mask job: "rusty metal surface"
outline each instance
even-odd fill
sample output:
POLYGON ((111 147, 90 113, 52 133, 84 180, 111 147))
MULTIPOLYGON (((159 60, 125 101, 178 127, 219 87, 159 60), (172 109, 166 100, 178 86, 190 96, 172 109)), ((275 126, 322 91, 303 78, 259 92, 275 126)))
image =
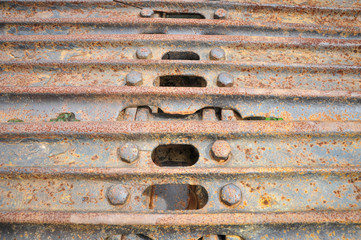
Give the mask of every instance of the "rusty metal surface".
MULTIPOLYGON (((329 239, 331 238, 340 239, 344 238, 357 240, 359 235, 355 234, 360 231, 359 225, 346 226, 342 224, 332 224, 328 223, 315 225, 309 224, 270 225, 266 227, 263 225, 240 225, 236 227, 229 227, 219 230, 225 235, 234 232, 242 232, 243 239, 250 239, 254 240, 261 239, 266 239, 270 236, 281 239, 295 239, 299 240, 308 239, 329 239)), ((32 239, 36 239, 40 238, 44 239, 48 238, 77 239, 105 239, 108 237, 118 236, 122 233, 128 234, 137 231, 149 235, 153 232, 152 239, 159 239, 159 235, 154 234, 158 228, 150 227, 143 229, 121 228, 106 226, 87 226, 83 225, 79 226, 69 225, 27 225, 29 224, 13 225, 8 224, 4 226, 3 239, 8 239, 12 237, 22 238, 25 235, 32 239)), ((199 239, 196 237, 208 235, 209 228, 199 227, 201 234, 193 234, 193 239, 199 239)), ((149 238, 136 238, 132 233, 130 238, 123 238, 127 240, 136 240, 145 239, 149 240, 149 238)), ((164 231, 162 236, 170 234, 164 231)), ((187 239, 181 236, 176 239, 187 239)))
POLYGON ((357 1, 321 0, 313 1, 235 0, 221 1, 199 0, 86 0, 2 0, 0 4, 0 179, 0 239, 121 239, 125 240, 158 239, 202 240, 295 239, 361 239, 361 34, 361 3, 357 1))
POLYGON ((215 88, 171 88, 165 87, 161 88, 133 87, 78 87, 74 88, 62 87, 3 87, 1 96, 2 104, 0 108, 0 119, 4 122, 14 118, 19 118, 27 122, 39 122, 48 121, 64 111, 73 112, 80 121, 116 121, 121 111, 128 107, 147 106, 159 108, 165 113, 182 114, 191 114, 206 107, 216 107, 235 110, 244 117, 253 116, 276 116, 281 117, 288 121, 293 120, 360 120, 360 92, 340 91, 334 91, 271 89, 263 89, 229 88, 225 89, 215 88), (52 104, 52 108, 47 107, 50 100, 52 104))
POLYGON ((46 34, 50 31, 56 34, 77 33, 119 32, 127 34, 132 33, 140 34, 149 33, 177 34, 178 33, 211 35, 218 34, 250 34, 263 35, 267 34, 276 35, 296 35, 301 34, 309 37, 330 35, 336 37, 347 38, 360 37, 360 3, 356 1, 349 1, 340 8, 338 2, 322 1, 314 6, 296 6, 291 3, 276 4, 272 3, 251 3, 231 1, 126 1, 117 2, 109 1, 67 1, 6 1, 2 2, 3 31, 10 34, 46 34), (187 19, 183 20, 165 19, 162 13, 173 13, 200 14, 202 19, 187 19), (151 8, 155 14, 145 18, 140 15, 143 8, 151 8), (223 19, 214 19, 218 9, 224 9, 227 14, 223 19), (23 24, 21 29, 17 28, 14 22, 23 24), (58 23, 66 23, 59 27, 58 23), (248 31, 252 27, 256 31, 248 31), (277 31, 281 29, 288 32, 277 31), (79 23, 74 25, 68 23, 79 23), (227 31, 224 27, 228 27, 227 31))
POLYGON ((41 123, 1 124, 2 149, 9 160, 8 164, 3 164, 0 173, 2 180, 1 195, 9 197, 2 200, 2 211, 0 218, 3 222, 69 224, 94 224, 124 226, 131 225, 143 225, 141 232, 146 231, 150 225, 157 225, 159 234, 170 226, 179 226, 183 228, 196 225, 203 225, 206 231, 221 233, 216 227, 221 220, 224 225, 233 226, 229 232, 236 233, 236 226, 247 224, 305 224, 338 223, 359 224, 360 174, 360 122, 261 122, 227 121, 217 124, 212 121, 196 121, 186 122, 180 121, 170 125, 166 122, 144 122, 90 123, 85 122, 63 123, 41 123), (144 194, 150 184, 197 184, 205 187, 208 193, 207 205, 203 209, 195 210, 178 211, 168 215, 170 211, 146 209, 148 199, 144 194), (150 156, 156 146, 169 143, 191 144, 199 150, 200 158, 194 166, 178 169, 161 168, 154 165, 150 156), (237 185, 242 190, 242 202, 233 208, 219 203, 219 192, 211 189, 219 189, 230 182, 237 185), (120 207, 109 204, 106 197, 107 189, 115 184, 121 184, 130 191, 129 204, 120 207), (216 138, 227 139, 230 145, 232 157, 224 163, 220 163, 212 157, 210 149, 216 138), (120 160, 116 150, 126 141, 130 141, 139 148, 139 159, 131 164, 120 160), (22 199, 20 202, 13 199, 22 199))

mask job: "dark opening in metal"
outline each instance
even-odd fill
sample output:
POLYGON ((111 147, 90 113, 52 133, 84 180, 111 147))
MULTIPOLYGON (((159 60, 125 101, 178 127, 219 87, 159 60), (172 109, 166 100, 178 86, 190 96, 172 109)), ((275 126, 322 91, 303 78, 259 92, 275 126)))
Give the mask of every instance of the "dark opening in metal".
POLYGON ((181 144, 171 144, 167 145, 160 145, 153 150, 151 157, 153 161, 157 166, 164 167, 192 166, 197 162, 199 158, 199 153, 197 149, 193 145, 181 144))
POLYGON ((202 14, 196 13, 172 13, 162 12, 161 14, 160 12, 160 17, 165 18, 174 18, 191 19, 205 19, 205 18, 202 14))
POLYGON ((200 60, 200 59, 199 55, 193 52, 189 51, 170 51, 163 55, 162 60, 200 60))
POLYGON ((169 75, 165 76, 161 76, 159 79, 159 86, 164 87, 205 87, 208 85, 207 84, 206 80, 202 77, 197 76, 177 75, 169 75))
POLYGON ((195 210, 200 209, 204 207, 208 201, 208 193, 203 187, 199 185, 177 184, 163 184, 161 185, 153 185, 149 187, 145 190, 143 194, 146 198, 146 203, 150 209, 159 210, 195 210))
POLYGON ((227 239, 231 240, 232 239, 237 240, 235 239, 239 240, 243 240, 244 239, 239 236, 233 235, 207 235, 209 236, 199 238, 198 240, 204 240, 208 239, 217 240, 229 240, 227 239))

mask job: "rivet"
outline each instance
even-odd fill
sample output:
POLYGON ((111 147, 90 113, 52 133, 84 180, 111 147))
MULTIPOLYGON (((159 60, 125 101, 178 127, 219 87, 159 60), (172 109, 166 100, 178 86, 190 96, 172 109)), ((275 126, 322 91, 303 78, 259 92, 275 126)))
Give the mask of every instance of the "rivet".
POLYGON ((140 59, 148 59, 152 57, 152 52, 149 48, 145 47, 140 47, 142 48, 137 49, 136 54, 137 58, 140 59))
POLYGON ((135 144, 127 142, 118 149, 118 153, 121 160, 127 162, 127 163, 131 163, 138 159, 139 155, 139 151, 137 146, 135 144))
POLYGON ((217 19, 222 19, 226 18, 227 14, 227 10, 223 9, 224 8, 221 8, 217 9, 214 13, 214 18, 217 19))
POLYGON ((150 18, 154 13, 154 11, 152 9, 148 8, 143 8, 140 13, 141 17, 150 18))
POLYGON ((107 197, 109 201, 112 205, 124 205, 129 197, 129 192, 120 184, 116 185, 114 185, 109 188, 107 192, 107 197))
POLYGON ((127 74, 125 80, 126 78, 126 85, 131 86, 138 86, 142 85, 143 80, 142 78, 142 74, 138 72, 134 71, 131 71, 131 72, 127 74))
POLYGON ((219 74, 217 78, 217 86, 222 87, 232 87, 234 82, 234 76, 232 74, 225 72, 223 72, 219 74))
POLYGON ((213 60, 225 60, 225 51, 223 49, 219 48, 215 48, 211 50, 210 53, 210 59, 213 60))
POLYGON ((228 159, 231 153, 231 148, 227 141, 221 140, 216 140, 218 141, 214 142, 211 148, 211 150, 213 157, 217 160, 223 160, 223 161, 228 159))
POLYGON ((223 186, 220 192, 220 197, 222 201, 222 202, 229 206, 235 205, 241 201, 242 194, 240 188, 233 184, 228 184, 224 186, 223 186))

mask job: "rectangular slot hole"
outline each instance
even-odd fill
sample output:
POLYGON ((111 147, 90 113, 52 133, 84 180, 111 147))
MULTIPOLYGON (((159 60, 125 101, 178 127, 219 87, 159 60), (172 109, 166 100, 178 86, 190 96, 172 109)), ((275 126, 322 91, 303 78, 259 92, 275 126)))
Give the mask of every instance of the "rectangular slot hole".
POLYGON ((205 87, 208 85, 207 84, 206 80, 202 77, 197 76, 179 75, 169 75, 165 76, 161 76, 159 79, 159 86, 162 87, 205 87))
POLYGON ((159 16, 162 18, 170 18, 187 19, 205 19, 204 15, 197 13, 173 13, 163 12, 159 12, 159 16))
POLYGON ((163 55, 162 60, 200 60, 200 59, 199 55, 191 51, 170 51, 163 55))

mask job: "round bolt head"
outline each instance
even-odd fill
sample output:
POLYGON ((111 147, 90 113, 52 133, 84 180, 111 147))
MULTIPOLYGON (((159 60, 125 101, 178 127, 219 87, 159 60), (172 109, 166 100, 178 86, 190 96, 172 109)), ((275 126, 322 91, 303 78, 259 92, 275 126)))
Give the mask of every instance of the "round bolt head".
POLYGON ((223 186, 221 190, 220 195, 222 202, 229 206, 235 205, 241 201, 242 194, 240 188, 233 184, 229 184, 224 186, 223 186))
POLYGON ((143 8, 140 13, 141 17, 149 18, 150 17, 154 14, 154 11, 150 8, 143 8))
POLYGON ((125 80, 126 78, 126 85, 131 86, 138 86, 142 85, 143 80, 142 78, 142 74, 138 72, 134 71, 131 71, 131 72, 127 74, 125 80))
POLYGON ((217 86, 222 87, 232 87, 234 82, 234 76, 232 74, 225 72, 223 72, 219 74, 217 78, 217 86))
POLYGON ((211 153, 212 151, 213 157, 217 160, 223 160, 223 161, 228 159, 231 153, 231 148, 227 141, 221 140, 216 140, 218 141, 214 142, 211 148, 211 153))
POLYGON ((151 50, 150 49, 146 47, 142 47, 142 48, 137 49, 136 54, 137 58, 140 59, 147 59, 151 58, 152 54, 151 50))
POLYGON ((107 192, 107 197, 109 201, 112 205, 124 205, 129 197, 129 193, 122 185, 118 184, 119 185, 114 185, 109 188, 107 192))
POLYGON ((217 9, 214 13, 214 18, 217 19, 222 19, 226 18, 227 14, 227 11, 225 9, 221 8, 219 9, 217 9))
POLYGON ((225 51, 223 49, 219 48, 215 48, 211 50, 210 53, 210 59, 213 60, 225 60, 225 51))
POLYGON ((131 163, 138 159, 139 155, 139 151, 137 146, 135 144, 129 143, 125 143, 124 145, 120 147, 118 153, 119 151, 119 157, 120 157, 122 161, 124 161, 128 163, 131 163))

